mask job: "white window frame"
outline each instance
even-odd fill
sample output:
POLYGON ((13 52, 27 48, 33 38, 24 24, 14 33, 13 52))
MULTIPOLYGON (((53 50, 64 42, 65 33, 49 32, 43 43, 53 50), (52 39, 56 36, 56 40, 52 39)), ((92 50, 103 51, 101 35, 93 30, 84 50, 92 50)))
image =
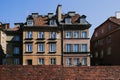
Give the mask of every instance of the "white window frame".
POLYGON ((29 38, 31 39, 32 37, 32 31, 27 31, 26 34, 26 38, 30 39, 29 38))
POLYGON ((50 60, 50 64, 53 65, 57 64, 56 63, 56 58, 51 58, 50 60))
POLYGON ((52 19, 54 20, 50 20, 49 22, 50 26, 55 26, 56 24, 56 20, 52 19))
POLYGON ((38 32, 38 38, 43 39, 44 39, 44 32, 38 32))
POLYGON ((73 47, 73 52, 79 52, 79 44, 74 44, 73 47))
POLYGON ((87 44, 82 44, 81 47, 82 48, 81 51, 83 52, 87 52, 87 44))
POLYGON ((74 65, 76 65, 76 66, 80 64, 80 60, 79 62, 80 59, 78 58, 74 58, 74 65))
POLYGON ((50 43, 49 46, 50 52, 56 52, 56 43, 50 43))
POLYGON ((87 38, 87 32, 86 31, 82 31, 81 36, 81 38, 87 38))
POLYGON ((66 52, 72 52, 72 44, 66 44, 66 52))
POLYGON ((20 54, 20 47, 14 47, 14 54, 20 54))
POLYGON ((44 65, 44 58, 38 58, 38 64, 40 65, 44 65))
POLYGON ((44 43, 38 43, 38 52, 44 52, 44 43))
POLYGON ((74 38, 79 38, 79 31, 75 31, 74 34, 74 38))
POLYGON ((56 39, 56 32, 50 32, 50 39, 56 39))
POLYGON ((82 58, 82 65, 85 66, 87 65, 87 58, 82 58))
POLYGON ((33 48, 31 43, 27 44, 26 45, 26 52, 32 52, 33 49, 31 48, 33 48))
POLYGON ((27 20, 27 26, 33 26, 33 20, 27 20))
POLYGON ((71 24, 71 18, 65 18, 65 24, 71 24))
POLYGON ((66 58, 66 66, 71 66, 72 64, 72 58, 66 58))
POLYGON ((66 36, 64 37, 68 38, 72 38, 72 32, 70 31, 66 31, 66 36))

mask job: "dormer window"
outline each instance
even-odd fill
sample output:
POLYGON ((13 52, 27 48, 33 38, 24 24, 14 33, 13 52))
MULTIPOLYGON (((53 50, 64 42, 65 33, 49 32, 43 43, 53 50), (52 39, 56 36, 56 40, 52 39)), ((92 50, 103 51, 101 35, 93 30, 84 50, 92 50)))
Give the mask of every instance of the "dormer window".
POLYGON ((71 18, 65 18, 65 23, 67 24, 71 24, 71 18))
POLYGON ((86 17, 87 16, 83 15, 80 17, 80 23, 83 24, 87 24, 86 17))
POLYGON ((33 20, 27 20, 27 26, 33 26, 33 20))
POLYGON ((86 18, 81 18, 80 21, 81 24, 86 24, 87 23, 85 19, 86 18))
POLYGON ((51 25, 49 26, 55 26, 56 24, 56 20, 50 20, 49 24, 51 25))

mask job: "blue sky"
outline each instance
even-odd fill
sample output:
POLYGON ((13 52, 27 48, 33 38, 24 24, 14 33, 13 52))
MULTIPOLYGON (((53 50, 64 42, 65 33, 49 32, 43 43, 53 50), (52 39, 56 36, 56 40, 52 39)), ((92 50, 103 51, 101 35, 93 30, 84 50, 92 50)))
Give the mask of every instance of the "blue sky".
POLYGON ((90 34, 91 36, 95 28, 105 21, 105 20, 111 16, 115 16, 115 12, 118 11, 120 11, 120 0, 1 0, 0 5, 0 21, 4 23, 10 23, 12 28, 14 25, 12 24, 19 22, 25 22, 27 15, 31 14, 32 13, 37 12, 42 15, 46 15, 50 12, 51 12, 55 13, 57 5, 60 4, 62 5, 62 13, 67 13, 69 11, 75 11, 81 15, 83 15, 83 14, 87 16, 87 19, 92 25, 90 29, 90 34))

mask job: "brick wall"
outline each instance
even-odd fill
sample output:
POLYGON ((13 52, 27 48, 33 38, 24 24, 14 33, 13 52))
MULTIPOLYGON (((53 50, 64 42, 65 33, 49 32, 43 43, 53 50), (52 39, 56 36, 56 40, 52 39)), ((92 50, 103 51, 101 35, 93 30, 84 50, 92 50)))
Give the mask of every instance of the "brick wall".
POLYGON ((0 80, 119 80, 120 78, 120 67, 118 66, 100 66, 84 67, 86 66, 80 67, 70 67, 54 66, 0 66, 0 80))

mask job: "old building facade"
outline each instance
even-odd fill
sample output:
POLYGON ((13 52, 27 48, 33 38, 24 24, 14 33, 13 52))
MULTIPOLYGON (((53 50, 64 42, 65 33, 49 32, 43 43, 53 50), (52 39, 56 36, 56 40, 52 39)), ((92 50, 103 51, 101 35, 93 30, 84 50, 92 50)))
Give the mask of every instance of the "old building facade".
POLYGON ((62 5, 59 5, 58 4, 55 15, 54 13, 49 13, 46 15, 40 15, 37 13, 33 13, 27 16, 26 21, 25 23, 16 23, 17 26, 21 26, 20 27, 16 27, 13 29, 9 28, 5 30, 4 31, 6 35, 6 46, 5 53, 7 54, 6 57, 5 55, 7 64, 34 65, 54 65, 73 66, 78 66, 82 65, 86 66, 90 66, 90 46, 89 29, 91 25, 89 23, 86 19, 86 16, 84 15, 76 14, 76 12, 72 11, 69 12, 65 14, 62 14, 62 5), (17 38, 15 41, 14 38, 17 38))
POLYGON ((99 26, 96 28, 92 36, 91 41, 91 52, 92 56, 93 56, 91 60, 93 66, 94 65, 120 65, 120 59, 119 55, 120 51, 120 44, 119 46, 120 42, 119 38, 120 32, 120 19, 118 15, 120 14, 120 13, 115 13, 118 14, 114 17, 111 17, 109 18, 99 26))

